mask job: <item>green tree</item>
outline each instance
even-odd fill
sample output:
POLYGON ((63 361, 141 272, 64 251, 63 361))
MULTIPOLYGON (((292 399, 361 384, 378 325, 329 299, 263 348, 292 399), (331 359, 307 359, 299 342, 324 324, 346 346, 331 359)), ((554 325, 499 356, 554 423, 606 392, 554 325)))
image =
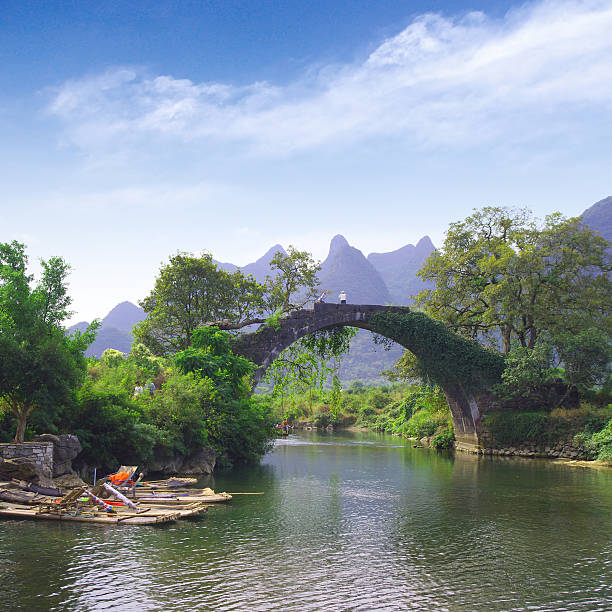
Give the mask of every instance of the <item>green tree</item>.
POLYGON ((256 366, 245 358, 232 354, 229 334, 214 327, 204 327, 195 331, 192 336, 192 346, 175 355, 174 361, 179 371, 188 377, 193 377, 194 382, 211 390, 208 396, 200 405, 207 441, 220 453, 226 454, 229 460, 248 463, 259 459, 268 449, 272 431, 272 420, 269 406, 251 396, 250 374, 256 366))
POLYGON ((23 443, 28 416, 37 408, 45 407, 51 410, 57 410, 58 406, 68 401, 84 378, 86 364, 83 352, 94 338, 97 324, 90 326, 86 332, 67 337, 61 324, 70 314, 67 309, 70 303, 65 282, 70 268, 60 257, 54 257, 47 261, 42 261, 42 276, 39 284, 32 289, 33 276, 26 274, 28 260, 24 245, 14 242, 0 244, 0 407, 12 413, 17 420, 15 442, 23 443))
POLYGON ((586 328, 575 333, 571 332, 560 333, 554 339, 555 352, 558 356, 559 366, 562 366, 562 377, 567 387, 566 396, 573 390, 583 394, 589 389, 596 385, 602 385, 606 380, 610 371, 610 363, 612 359, 612 346, 609 335, 597 328, 586 328))
POLYGON ((296 250, 293 246, 288 246, 288 255, 278 251, 271 260, 270 267, 277 273, 268 277, 266 282, 268 307, 272 311, 279 311, 283 313, 302 307, 317 296, 318 280, 317 275, 321 268, 319 262, 315 261, 310 253, 296 250))
POLYGON ((612 283, 609 276, 612 265, 608 242, 584 226, 578 218, 566 219, 559 214, 550 215, 540 227, 529 211, 486 206, 463 221, 451 224, 442 249, 431 255, 418 275, 435 283, 435 288, 421 292, 417 297, 417 304, 461 334, 484 341, 508 354, 513 343, 532 349, 536 346, 539 336, 546 331, 557 337, 566 332, 576 334, 587 328, 598 328, 608 335, 612 332, 612 283))
POLYGON ((209 254, 204 253, 197 257, 191 254, 180 252, 170 257, 169 263, 162 267, 152 292, 140 302, 148 317, 134 328, 135 340, 145 345, 156 355, 163 355, 186 349, 191 343, 193 332, 206 323, 227 319, 235 323, 237 327, 247 324, 250 319, 264 311, 263 287, 250 276, 246 276, 238 271, 232 274, 218 268, 209 254))

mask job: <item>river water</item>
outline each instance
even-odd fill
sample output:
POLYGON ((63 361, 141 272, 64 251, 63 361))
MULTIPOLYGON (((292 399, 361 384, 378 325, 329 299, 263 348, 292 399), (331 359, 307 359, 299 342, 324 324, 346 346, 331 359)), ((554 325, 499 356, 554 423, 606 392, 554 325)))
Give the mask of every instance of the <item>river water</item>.
POLYGON ((221 491, 264 492, 260 495, 235 497, 231 504, 213 507, 205 518, 157 527, 121 527, 17 521, 0 521, 0 610, 347 610, 612 610, 612 473, 559 466, 543 460, 489 459, 412 448, 411 442, 381 434, 348 432, 329 434, 307 433, 281 440, 259 466, 220 474, 206 483, 221 491))

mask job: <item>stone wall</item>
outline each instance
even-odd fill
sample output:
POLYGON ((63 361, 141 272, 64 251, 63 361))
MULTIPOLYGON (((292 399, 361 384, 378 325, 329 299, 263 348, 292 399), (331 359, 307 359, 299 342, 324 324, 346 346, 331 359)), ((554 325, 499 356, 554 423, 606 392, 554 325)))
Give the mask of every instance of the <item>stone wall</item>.
POLYGON ((53 473, 53 444, 48 442, 26 442, 21 444, 9 443, 4 443, 0 444, 0 458, 7 459, 26 458, 33 462, 40 470, 42 474, 50 479, 53 473))
POLYGON ((472 452, 482 455, 505 456, 514 456, 534 458, 548 458, 589 459, 590 457, 584 448, 575 445, 571 439, 564 441, 560 441, 553 445, 545 446, 541 446, 530 444, 506 447, 481 447, 472 452))

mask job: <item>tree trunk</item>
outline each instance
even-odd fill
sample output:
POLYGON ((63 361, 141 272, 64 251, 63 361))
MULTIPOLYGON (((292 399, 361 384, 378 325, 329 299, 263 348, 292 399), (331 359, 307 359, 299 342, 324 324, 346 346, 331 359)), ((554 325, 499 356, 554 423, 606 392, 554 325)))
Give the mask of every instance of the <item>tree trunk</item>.
POLYGON ((24 410, 20 410, 17 415, 17 427, 15 436, 14 441, 16 443, 24 443, 25 427, 26 429, 27 412, 24 410))
POLYGON ((502 330, 503 348, 504 355, 508 354, 511 348, 511 335, 510 337, 511 332, 510 327, 506 324, 502 326, 502 330))

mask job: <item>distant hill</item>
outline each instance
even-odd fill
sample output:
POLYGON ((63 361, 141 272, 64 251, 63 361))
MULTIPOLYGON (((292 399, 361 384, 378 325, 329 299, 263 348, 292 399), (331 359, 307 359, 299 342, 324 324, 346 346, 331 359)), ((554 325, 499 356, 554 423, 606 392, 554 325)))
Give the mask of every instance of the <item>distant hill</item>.
POLYGON ((429 237, 425 236, 415 245, 409 244, 394 251, 383 253, 370 253, 367 258, 377 270, 385 282, 391 296, 393 304, 400 305, 409 305, 412 301, 412 297, 424 289, 434 287, 432 282, 423 282, 417 275, 424 262, 435 249, 429 237))
POLYGON ((234 272, 240 269, 243 273, 247 275, 251 274, 259 283, 264 283, 266 276, 274 276, 274 274, 270 267, 270 263, 276 253, 280 252, 286 255, 286 252, 282 246, 278 244, 272 247, 261 257, 254 262, 246 265, 241 268, 231 263, 218 262, 214 260, 218 267, 229 272, 234 272))
POLYGON ((319 283, 321 290, 327 290, 329 295, 326 301, 335 303, 339 302, 338 294, 344 290, 350 303, 365 304, 391 304, 391 296, 383 279, 376 269, 366 258, 361 251, 351 246, 343 236, 337 234, 331 241, 329 253, 322 266, 319 276, 319 283))
POLYGON ((102 328, 115 328, 119 330, 130 332, 134 326, 145 318, 145 313, 143 309, 128 301, 124 301, 113 308, 102 321, 102 328))
MULTIPOLYGON (((144 310, 128 301, 124 301, 113 308, 103 319, 95 340, 85 353, 87 357, 100 357, 106 349, 111 348, 126 353, 130 351, 133 339, 131 334, 133 326, 145 318, 144 310)), ((80 322, 68 328, 69 333, 76 331, 84 331, 89 324, 88 322, 80 322)))
MULTIPOLYGON (((328 255, 319 274, 320 288, 329 290, 328 302, 338 302, 338 295, 343 289, 347 294, 349 303, 374 304, 407 304, 411 295, 419 291, 424 284, 415 276, 422 263, 435 248, 428 237, 422 238, 415 246, 409 245, 388 253, 372 253, 366 258, 360 250, 350 245, 342 235, 337 235, 331 241, 328 255)), ((390 352, 373 343, 371 333, 359 329, 349 353, 342 358, 339 373, 341 380, 345 383, 355 380, 372 383, 381 381, 381 371, 392 367, 404 350, 396 344, 390 352)), ((129 302, 122 302, 110 311, 103 320, 96 339, 86 352, 87 356, 100 356, 108 347, 128 354, 132 343, 131 331, 134 325, 145 318, 145 311, 129 302)), ((255 261, 240 268, 230 262, 214 262, 222 269, 231 272, 239 269, 246 274, 251 274, 261 283, 271 274, 270 261, 277 252, 287 253, 278 243, 267 250, 265 254, 255 261)), ((69 331, 86 329, 88 322, 81 322, 71 327, 69 331)))
POLYGON ((598 231, 603 237, 612 242, 612 195, 599 201, 582 213, 581 217, 585 224, 594 230, 598 231))

